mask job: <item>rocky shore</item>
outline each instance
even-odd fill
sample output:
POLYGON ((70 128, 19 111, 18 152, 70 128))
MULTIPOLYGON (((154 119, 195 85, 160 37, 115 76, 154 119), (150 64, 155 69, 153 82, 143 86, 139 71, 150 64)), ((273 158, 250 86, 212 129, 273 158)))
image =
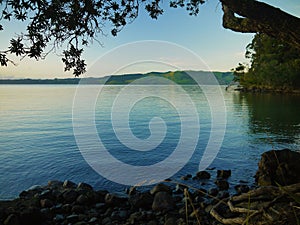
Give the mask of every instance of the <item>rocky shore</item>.
POLYGON ((143 224, 147 225, 204 224, 296 224, 300 219, 300 153, 287 150, 270 151, 263 154, 259 166, 256 178, 261 187, 251 190, 247 184, 243 183, 235 186, 236 194, 229 194, 228 189, 230 185, 227 180, 231 175, 231 170, 199 171, 193 176, 189 174, 181 178, 185 180, 193 179, 201 181, 211 179, 212 173, 216 173, 215 187, 208 189, 194 188, 171 180, 167 180, 156 185, 150 191, 140 191, 138 187, 132 187, 122 193, 111 193, 105 190, 95 190, 89 184, 83 183, 76 184, 71 181, 49 181, 46 186, 34 186, 27 190, 20 193, 19 198, 9 201, 0 201, 0 224, 9 225, 43 225, 58 224, 67 225, 71 224, 78 225, 89 224, 93 225, 100 224, 106 225, 115 224, 143 224))

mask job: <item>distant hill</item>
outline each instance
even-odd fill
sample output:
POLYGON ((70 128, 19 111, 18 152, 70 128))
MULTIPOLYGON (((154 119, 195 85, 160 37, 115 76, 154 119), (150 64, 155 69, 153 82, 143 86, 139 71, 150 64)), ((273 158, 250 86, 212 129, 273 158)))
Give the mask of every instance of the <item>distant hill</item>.
MULTIPOLYGON (((190 75, 197 78, 201 78, 201 84, 209 84, 210 75, 209 77, 210 72, 202 71, 170 71, 168 72, 152 72, 144 74, 135 74, 115 75, 98 78, 88 77, 90 78, 83 78, 49 79, 0 79, 0 84, 70 84, 72 85, 77 84, 80 82, 83 84, 96 84, 117 85, 121 85, 128 84, 136 80, 147 77, 153 78, 153 82, 151 79, 147 79, 147 83, 143 83, 143 79, 139 84, 165 84, 163 83, 157 83, 156 77, 166 78, 178 84, 183 85, 193 85, 197 84, 195 80, 192 79, 190 75)), ((232 81, 233 77, 233 72, 213 72, 220 85, 228 85, 232 81)))

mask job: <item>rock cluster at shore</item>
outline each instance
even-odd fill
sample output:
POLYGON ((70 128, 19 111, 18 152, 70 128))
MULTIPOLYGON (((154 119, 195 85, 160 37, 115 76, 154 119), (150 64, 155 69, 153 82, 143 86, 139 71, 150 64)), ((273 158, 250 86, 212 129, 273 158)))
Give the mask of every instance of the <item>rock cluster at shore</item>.
MULTIPOLYGON (((0 202, 0 224, 9 225, 46 225, 57 224, 68 225, 101 224, 105 225, 116 224, 174 225, 181 224, 250 224, 295 224, 300 218, 300 203, 297 199, 300 195, 300 189, 299 176, 295 176, 299 171, 300 154, 289 150, 271 151, 263 154, 256 177, 260 180, 264 179, 272 184, 279 181, 288 181, 289 186, 273 186, 261 187, 252 190, 243 183, 235 186, 236 194, 231 197, 228 191, 230 185, 227 180, 231 175, 231 170, 217 170, 216 186, 207 190, 200 188, 196 189, 170 180, 156 185, 149 191, 139 191, 137 187, 131 187, 123 193, 113 193, 103 190, 94 190, 89 184, 83 183, 76 184, 71 181, 49 181, 46 186, 34 186, 28 190, 21 192, 18 199, 0 202), (279 170, 280 167, 280 173, 271 172, 279 170), (283 174, 285 179, 280 180, 283 174)), ((182 176, 182 181, 191 179, 200 181, 211 179, 211 171, 198 171, 194 177, 190 175, 182 176)))
MULTIPOLYGON (((5 225, 64 224, 74 224, 78 225, 89 224, 150 224, 148 225, 163 224, 167 225, 176 224, 187 224, 187 217, 189 224, 198 224, 199 220, 203 224, 219 224, 209 213, 213 205, 220 200, 229 197, 228 189, 230 184, 225 180, 232 174, 229 170, 220 171, 217 172, 216 188, 212 188, 208 190, 188 188, 182 184, 172 183, 169 181, 155 185, 151 190, 141 192, 135 187, 130 188, 126 193, 111 193, 101 190, 95 191, 89 184, 83 183, 76 184, 71 181, 49 181, 47 186, 34 186, 28 190, 21 192, 18 199, 11 201, 2 201, 0 204, 0 223, 5 225)), ((202 171, 196 174, 193 178, 199 181, 210 178, 210 173, 202 171)), ((237 192, 244 192, 250 189, 244 184, 236 186, 237 192)), ((192 175, 187 175, 188 179, 192 179, 192 175)))

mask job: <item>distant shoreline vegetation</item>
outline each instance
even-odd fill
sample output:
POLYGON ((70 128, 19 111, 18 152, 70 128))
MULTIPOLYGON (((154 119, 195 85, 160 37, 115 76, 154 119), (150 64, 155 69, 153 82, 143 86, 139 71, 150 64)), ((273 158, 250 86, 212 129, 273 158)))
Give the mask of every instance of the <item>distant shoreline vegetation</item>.
POLYGON ((220 85, 226 85, 230 84, 234 77, 232 72, 219 72, 197 71, 171 71, 167 72, 152 72, 144 74, 135 74, 115 75, 97 78, 92 77, 84 78, 71 78, 57 79, 59 78, 51 79, 0 79, 0 85, 9 84, 32 84, 36 85, 43 84, 49 84, 53 85, 64 84, 76 85, 80 83, 83 84, 89 84, 98 85, 96 84, 104 85, 124 85, 129 84, 134 81, 139 79, 148 77, 153 78, 153 81, 147 79, 147 83, 139 82, 139 84, 147 84, 160 85, 166 83, 157 83, 156 77, 166 78, 172 81, 177 84, 182 85, 197 85, 196 81, 192 79, 189 73, 191 73, 195 76, 201 76, 201 81, 204 80, 204 86, 205 84, 205 79, 202 78, 206 76, 208 77, 207 84, 209 84, 209 74, 213 73, 220 85))

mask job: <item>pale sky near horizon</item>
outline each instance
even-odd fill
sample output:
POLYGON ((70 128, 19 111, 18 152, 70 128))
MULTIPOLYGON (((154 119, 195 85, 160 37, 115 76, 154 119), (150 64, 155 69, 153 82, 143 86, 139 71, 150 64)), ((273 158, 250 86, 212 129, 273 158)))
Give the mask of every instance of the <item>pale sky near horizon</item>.
MULTIPOLYGON (((129 24, 115 37, 108 35, 107 37, 99 36, 99 40, 103 43, 103 47, 96 42, 89 47, 85 48, 84 57, 89 68, 97 59, 122 45, 138 41, 150 40, 165 41, 181 46, 193 52, 201 58, 207 66, 204 69, 202 65, 192 65, 187 61, 182 63, 182 68, 186 69, 201 70, 207 70, 207 67, 214 71, 229 71, 233 68, 240 62, 245 62, 244 54, 246 45, 250 43, 254 34, 247 34, 237 33, 222 27, 222 13, 221 4, 216 0, 210 0, 202 6, 198 17, 191 16, 184 10, 164 7, 165 13, 156 20, 152 20, 142 9, 138 17, 133 23, 129 24)), ((60 57, 54 53, 50 53, 46 59, 41 61, 26 58, 20 61, 18 58, 10 57, 19 65, 15 66, 9 63, 8 67, 0 67, 0 79, 7 78, 62 78, 73 77, 72 72, 64 72, 64 67, 60 57)), ((4 31, 0 31, 0 50, 5 50, 9 43, 10 38, 24 30, 24 25, 17 23, 4 23, 4 31)), ((270 4, 296 16, 300 17, 300 0, 264 0, 263 2, 270 4)), ((152 70, 161 71, 168 70, 158 65, 147 68, 146 63, 143 68, 138 68, 128 69, 127 73, 146 72, 152 70)), ((109 71, 109 68, 117 61, 120 63, 123 59, 116 56, 113 60, 105 65, 101 65, 99 73, 101 76, 108 75, 105 71, 109 71)), ((131 58, 130 54, 136 54, 128 50, 128 57, 131 58)), ((62 49, 57 52, 61 53, 62 49)), ((165 4, 169 3, 166 0, 165 4)))

